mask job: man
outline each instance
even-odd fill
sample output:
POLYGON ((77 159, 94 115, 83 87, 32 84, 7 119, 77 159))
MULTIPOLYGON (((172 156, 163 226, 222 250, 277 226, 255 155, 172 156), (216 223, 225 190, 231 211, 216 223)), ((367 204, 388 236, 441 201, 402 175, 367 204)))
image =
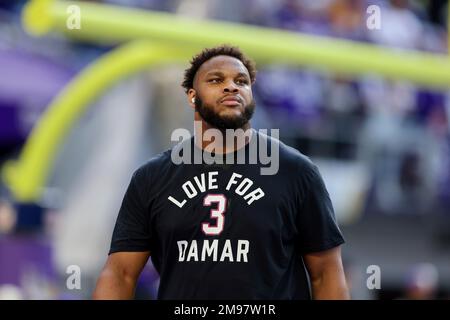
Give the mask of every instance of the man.
POLYGON ((122 203, 114 231, 109 256, 94 293, 94 299, 133 299, 136 282, 149 256, 160 275, 158 299, 349 299, 341 259, 340 246, 344 241, 335 219, 331 202, 317 168, 304 154, 250 128, 250 121, 255 107, 251 87, 255 79, 256 71, 254 65, 237 47, 221 46, 204 50, 194 58, 186 71, 183 86, 186 90, 189 105, 195 110, 195 120, 202 124, 195 127, 195 138, 184 142, 183 154, 190 145, 196 151, 205 155, 222 157, 223 162, 194 164, 187 163, 175 164, 171 149, 155 157, 135 171, 122 203), (258 141, 270 144, 276 143, 279 148, 279 171, 272 175, 262 175, 258 163, 230 161, 240 152, 248 160, 250 146, 258 141), (236 129, 238 139, 206 139, 202 133, 210 128, 223 133, 228 129, 236 129))

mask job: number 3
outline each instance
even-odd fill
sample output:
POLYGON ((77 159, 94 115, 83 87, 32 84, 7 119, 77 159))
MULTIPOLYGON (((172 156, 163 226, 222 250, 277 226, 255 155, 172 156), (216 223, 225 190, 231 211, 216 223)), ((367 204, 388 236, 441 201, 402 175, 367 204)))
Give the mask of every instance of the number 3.
POLYGON ((226 207, 226 199, 224 195, 220 194, 208 194, 204 199, 204 206, 211 206, 212 203, 218 203, 216 209, 211 209, 210 214, 211 218, 216 218, 216 225, 211 225, 208 223, 202 223, 202 231, 207 235, 219 235, 223 231, 225 218, 224 215, 226 207))

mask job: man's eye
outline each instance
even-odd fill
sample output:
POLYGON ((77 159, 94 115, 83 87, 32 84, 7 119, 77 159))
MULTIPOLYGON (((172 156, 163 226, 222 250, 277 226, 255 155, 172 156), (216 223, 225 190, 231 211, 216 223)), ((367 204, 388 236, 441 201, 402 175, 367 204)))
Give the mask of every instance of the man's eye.
POLYGON ((219 83, 220 81, 220 79, 216 78, 212 79, 211 79, 207 82, 214 83, 219 83))
POLYGON ((244 85, 248 84, 248 81, 244 79, 240 79, 235 82, 240 85, 244 85))

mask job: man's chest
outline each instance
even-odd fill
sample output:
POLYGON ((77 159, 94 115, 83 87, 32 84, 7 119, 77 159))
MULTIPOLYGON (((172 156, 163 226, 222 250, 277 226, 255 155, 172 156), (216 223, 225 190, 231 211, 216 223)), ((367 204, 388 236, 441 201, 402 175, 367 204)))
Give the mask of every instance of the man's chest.
POLYGON ((170 183, 158 195, 154 200, 151 210, 158 234, 173 234, 183 238, 190 238, 202 236, 208 237, 225 235, 238 236, 245 234, 278 232, 289 219, 294 215, 292 190, 278 177, 268 176, 260 176, 258 170, 251 171, 235 170, 216 170, 212 169, 199 172, 182 172, 170 178, 170 183))

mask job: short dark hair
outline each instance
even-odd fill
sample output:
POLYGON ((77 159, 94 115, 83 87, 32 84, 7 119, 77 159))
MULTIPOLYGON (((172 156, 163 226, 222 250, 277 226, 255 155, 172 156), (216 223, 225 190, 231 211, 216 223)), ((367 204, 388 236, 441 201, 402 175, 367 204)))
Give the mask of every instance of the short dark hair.
POLYGON ((194 78, 198 70, 204 62, 216 56, 223 55, 233 57, 241 61, 247 69, 249 73, 251 82, 254 83, 256 76, 256 70, 255 63, 250 59, 237 47, 224 44, 216 47, 203 49, 200 53, 194 56, 190 62, 190 67, 184 71, 184 79, 181 86, 185 89, 186 93, 193 87, 194 78))

